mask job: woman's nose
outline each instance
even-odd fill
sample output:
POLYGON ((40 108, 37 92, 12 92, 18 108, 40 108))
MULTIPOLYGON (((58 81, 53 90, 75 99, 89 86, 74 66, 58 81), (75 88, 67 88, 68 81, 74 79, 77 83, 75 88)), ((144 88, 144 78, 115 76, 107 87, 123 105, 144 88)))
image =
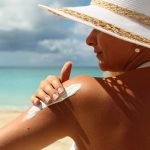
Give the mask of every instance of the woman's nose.
POLYGON ((86 39, 86 44, 90 46, 95 46, 96 44, 96 36, 94 30, 95 29, 93 29, 86 39))

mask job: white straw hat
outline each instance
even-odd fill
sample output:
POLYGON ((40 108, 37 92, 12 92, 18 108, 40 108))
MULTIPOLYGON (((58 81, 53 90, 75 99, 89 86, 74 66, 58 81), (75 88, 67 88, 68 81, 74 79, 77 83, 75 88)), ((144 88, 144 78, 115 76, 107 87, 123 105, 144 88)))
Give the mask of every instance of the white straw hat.
POLYGON ((111 35, 118 38, 146 47, 150 48, 150 0, 92 0, 90 4, 91 5, 86 6, 76 7, 66 7, 56 9, 48 7, 49 6, 39 5, 40 7, 55 15, 62 16, 66 18, 80 22, 97 29, 103 32, 111 35))

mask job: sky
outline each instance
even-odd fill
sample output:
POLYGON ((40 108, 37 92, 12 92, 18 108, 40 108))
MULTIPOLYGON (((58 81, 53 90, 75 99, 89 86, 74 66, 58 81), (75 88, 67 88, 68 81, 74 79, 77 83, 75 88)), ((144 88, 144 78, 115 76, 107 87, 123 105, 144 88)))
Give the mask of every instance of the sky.
POLYGON ((93 52, 93 49, 86 45, 85 41, 87 36, 92 29, 83 24, 74 22, 70 20, 59 17, 53 16, 42 10, 38 6, 38 4, 43 4, 48 5, 53 7, 70 6, 75 6, 88 5, 90 2, 90 0, 1 0, 0 5, 0 66, 40 66, 62 66, 62 64, 68 60, 71 60, 75 66, 97 66, 97 61, 93 52))

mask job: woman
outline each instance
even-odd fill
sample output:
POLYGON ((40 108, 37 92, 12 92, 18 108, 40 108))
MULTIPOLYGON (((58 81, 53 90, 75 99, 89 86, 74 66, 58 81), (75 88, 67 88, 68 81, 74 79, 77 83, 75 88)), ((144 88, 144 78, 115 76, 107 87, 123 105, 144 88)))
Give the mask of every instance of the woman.
POLYGON ((0 149, 22 149, 39 149, 65 136, 70 136, 75 142, 78 150, 146 150, 150 149, 150 128, 149 130, 150 122, 149 116, 150 110, 150 79, 149 81, 150 72, 150 0, 144 0, 142 1, 138 0, 134 1, 120 0, 93 0, 90 5, 85 7, 69 8, 54 9, 43 6, 42 7, 47 9, 49 12, 75 20, 94 27, 94 28, 87 38, 86 42, 90 46, 92 46, 99 62, 100 69, 104 71, 121 72, 121 74, 116 76, 100 78, 99 77, 79 76, 69 80, 68 79, 71 69, 71 63, 69 62, 63 69, 61 80, 55 76, 51 76, 42 81, 37 92, 32 98, 33 103, 36 105, 41 100, 48 104, 56 100, 56 102, 60 92, 61 95, 63 88, 75 83, 81 83, 82 87, 76 94, 70 97, 66 101, 51 106, 38 113, 38 115, 31 119, 23 122, 21 121, 27 112, 25 112, 15 120, 3 128, 0 135, 0 149))

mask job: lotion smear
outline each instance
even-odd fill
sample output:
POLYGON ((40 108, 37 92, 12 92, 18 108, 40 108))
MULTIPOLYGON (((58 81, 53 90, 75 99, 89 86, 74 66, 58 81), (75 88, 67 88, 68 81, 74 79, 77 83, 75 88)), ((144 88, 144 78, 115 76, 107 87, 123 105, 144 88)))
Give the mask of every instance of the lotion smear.
POLYGON ((23 120, 23 121, 28 120, 34 117, 34 115, 35 117, 37 113, 43 109, 49 106, 60 102, 63 101, 69 97, 73 95, 81 88, 81 84, 79 82, 78 84, 74 84, 70 86, 65 88, 65 92, 55 101, 48 105, 47 105, 41 101, 40 100, 40 104, 36 106, 32 106, 27 113, 23 120))

